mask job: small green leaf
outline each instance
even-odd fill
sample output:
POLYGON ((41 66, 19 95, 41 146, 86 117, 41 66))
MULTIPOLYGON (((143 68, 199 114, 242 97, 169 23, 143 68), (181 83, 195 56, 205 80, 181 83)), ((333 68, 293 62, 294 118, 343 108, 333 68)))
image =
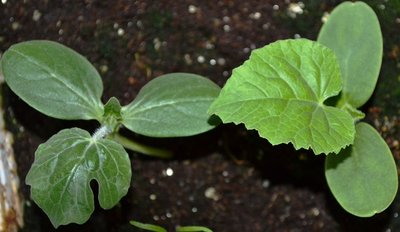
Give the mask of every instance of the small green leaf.
POLYGON ((209 130, 215 127, 210 121, 210 117, 207 113, 208 108, 218 95, 220 88, 210 80, 195 74, 183 73, 173 73, 161 76, 151 81, 142 88, 135 100, 126 106, 122 107, 122 112, 123 124, 129 129, 140 134, 153 137, 165 137, 188 136, 201 133, 209 130))
POLYGON ((279 41, 253 51, 248 61, 234 70, 232 76, 223 88, 219 96, 208 111, 217 115, 226 123, 232 122, 236 124, 243 123, 249 129, 256 129, 262 138, 267 138, 273 145, 291 142, 296 149, 303 148, 307 149, 311 147, 315 154, 336 152, 353 142, 355 130, 353 120, 350 114, 344 110, 324 105, 324 101, 340 92, 341 86, 340 71, 334 53, 329 49, 315 42, 303 39, 279 41))
POLYGON ((81 224, 87 221, 94 209, 94 198, 93 193, 90 187, 90 181, 95 180, 98 184, 99 193, 98 198, 101 208, 108 209, 116 205, 119 201, 127 192, 130 185, 131 175, 130 161, 128 155, 121 145, 110 140, 106 139, 95 139, 91 137, 89 133, 78 128, 66 129, 61 131, 39 146, 35 154, 35 160, 26 178, 26 184, 31 186, 31 197, 46 213, 55 227, 71 223, 76 223, 81 224))
POLYGON ((121 112, 121 108, 122 108, 117 98, 113 97, 111 97, 104 107, 104 113, 102 121, 102 125, 106 125, 107 127, 111 129, 112 132, 117 132, 120 126, 122 119, 121 112))
POLYGON ((9 87, 21 98, 32 107, 49 116, 61 119, 95 119, 100 120, 103 113, 103 105, 100 99, 103 89, 101 78, 93 66, 85 58, 74 51, 58 43, 49 41, 30 41, 17 44, 10 47, 4 54, 2 61, 3 70, 5 79, 9 87))
POLYGON ((338 154, 331 154, 326 157, 325 168, 325 175, 329 186, 333 194, 342 207, 347 211, 357 216, 364 217, 369 217, 386 209, 394 199, 398 186, 397 168, 390 150, 385 142, 374 128, 365 123, 358 123, 356 126, 356 134, 354 144, 338 154))
POLYGON ((176 228, 176 232, 214 232, 208 228, 201 226, 184 226, 182 227, 178 227, 176 228))
POLYGON ((332 49, 335 53, 338 59, 340 65, 343 83, 343 88, 340 101, 349 102, 353 107, 357 108, 366 103, 371 96, 374 90, 380 70, 382 60, 383 48, 382 36, 378 18, 372 9, 366 4, 362 2, 344 2, 338 6, 333 10, 326 23, 322 27, 318 37, 318 42, 332 49))
POLYGON ((142 223, 137 221, 132 220, 131 222, 130 220, 130 224, 138 228, 149 231, 158 232, 168 232, 167 230, 162 227, 155 225, 142 223))

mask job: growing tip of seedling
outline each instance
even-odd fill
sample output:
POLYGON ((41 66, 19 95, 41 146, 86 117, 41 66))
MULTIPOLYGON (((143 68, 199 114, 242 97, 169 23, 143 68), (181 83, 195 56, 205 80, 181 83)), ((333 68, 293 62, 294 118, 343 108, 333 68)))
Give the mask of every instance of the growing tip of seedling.
POLYGON ((93 139, 96 140, 104 138, 110 133, 111 133, 111 131, 108 127, 103 125, 104 126, 102 126, 96 130, 92 136, 93 139))

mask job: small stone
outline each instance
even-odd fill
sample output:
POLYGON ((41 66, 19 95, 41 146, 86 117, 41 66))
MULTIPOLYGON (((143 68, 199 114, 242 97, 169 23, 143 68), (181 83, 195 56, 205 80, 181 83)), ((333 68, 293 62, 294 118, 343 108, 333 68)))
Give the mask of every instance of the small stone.
POLYGON ((185 63, 189 65, 193 63, 193 62, 190 55, 189 54, 185 54, 184 57, 185 63))
POLYGON ((226 64, 226 62, 224 58, 218 58, 217 61, 218 65, 222 66, 226 64))
POLYGON ((229 32, 231 29, 229 25, 225 25, 224 24, 223 29, 225 32, 229 32))
POLYGON ((153 201, 157 199, 157 196, 155 194, 151 194, 149 197, 151 201, 152 200, 153 201))
POLYGON ((172 176, 174 173, 173 169, 169 167, 168 169, 167 167, 167 169, 163 171, 163 175, 166 176, 172 176))
POLYGON ((197 60, 199 63, 204 63, 205 61, 205 60, 204 56, 199 56, 198 55, 197 60))
POLYGON ((13 22, 11 25, 12 30, 14 30, 14 31, 18 29, 19 29, 20 25, 18 22, 13 22))
POLYGON ((196 13, 197 11, 197 7, 193 5, 189 5, 188 8, 188 12, 192 14, 196 13))
POLYGON ((255 13, 251 13, 250 16, 251 19, 257 20, 261 18, 261 13, 259 12, 253 12, 255 13))
POLYGON ((312 208, 311 211, 312 215, 317 216, 321 213, 320 212, 317 208, 312 208))
POLYGON ((321 19, 322 23, 326 23, 330 15, 328 12, 324 12, 324 13, 321 19))
POLYGON ((40 11, 36 10, 34 10, 32 18, 33 21, 37 21, 41 18, 41 14, 42 15, 40 11))
POLYGON ((215 201, 218 201, 219 200, 219 196, 215 188, 214 187, 210 187, 206 189, 204 193, 205 197, 211 199, 215 201))
POLYGON ((262 187, 264 188, 268 188, 270 185, 270 181, 268 180, 264 180, 262 183, 262 187))
POLYGON ((117 30, 118 37, 119 36, 123 36, 125 32, 124 29, 120 28, 117 30))
POLYGON ((296 3, 290 3, 287 10, 288 15, 292 18, 296 18, 297 15, 303 14, 304 3, 300 2, 296 3))

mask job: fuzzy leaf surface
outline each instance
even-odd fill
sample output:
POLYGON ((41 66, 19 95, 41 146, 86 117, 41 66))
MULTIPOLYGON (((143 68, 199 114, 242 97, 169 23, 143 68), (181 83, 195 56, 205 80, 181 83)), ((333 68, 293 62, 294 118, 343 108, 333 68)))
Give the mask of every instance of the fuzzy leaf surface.
POLYGON ((94 198, 90 183, 93 179, 97 182, 99 191, 98 198, 101 208, 108 209, 116 205, 119 201, 127 192, 130 185, 131 175, 131 170, 130 161, 128 155, 121 145, 113 141, 106 139, 93 139, 88 132, 77 128, 63 130, 53 136, 46 142, 39 146, 35 154, 35 160, 26 178, 26 183, 31 186, 31 197, 37 204, 48 216, 55 227, 71 223, 76 223, 81 224, 87 221, 94 209, 94 198))
POLYGON ((292 142, 296 149, 303 148, 311 148, 315 154, 336 152, 353 142, 355 130, 352 116, 344 110, 330 106, 324 105, 324 101, 330 97, 337 95, 341 89, 340 71, 334 53, 329 49, 315 42, 303 39, 279 41, 253 51, 249 59, 242 65, 234 70, 232 75, 223 88, 219 96, 210 108, 209 112, 217 115, 226 123, 232 122, 236 124, 243 123, 249 129, 256 129, 262 137, 268 139, 273 145, 292 142))
POLYGON ((360 2, 344 2, 338 6, 333 10, 326 23, 322 27, 318 37, 318 42, 332 49, 335 53, 338 59, 340 65, 343 83, 343 88, 340 101, 340 104, 347 102, 357 109, 368 101, 374 91, 381 67, 383 50, 383 40, 378 18, 372 9, 366 3, 360 2))
POLYGON ((386 143, 375 129, 369 125, 361 122, 356 125, 356 134, 354 144, 337 154, 331 154, 326 157, 325 166, 325 174, 329 187, 336 199, 345 210, 357 216, 364 217, 369 217, 384 210, 391 204, 395 197, 398 187, 398 180, 396 164, 389 148, 386 143))
POLYGON ((141 90, 135 100, 126 106, 122 107, 122 123, 129 129, 136 133, 153 137, 167 137, 188 136, 201 133, 209 130, 215 127, 206 111, 219 94, 220 88, 210 80, 198 75, 186 73, 173 73, 158 77, 146 84, 141 90))
POLYGON ((16 44, 10 47, 4 54, 2 59, 2 63, 5 81, 14 92, 28 104, 42 113, 55 118, 64 119, 95 119, 100 120, 103 113, 103 105, 100 99, 103 89, 101 78, 98 73, 88 60, 68 47, 55 42, 47 41, 29 41, 16 44))

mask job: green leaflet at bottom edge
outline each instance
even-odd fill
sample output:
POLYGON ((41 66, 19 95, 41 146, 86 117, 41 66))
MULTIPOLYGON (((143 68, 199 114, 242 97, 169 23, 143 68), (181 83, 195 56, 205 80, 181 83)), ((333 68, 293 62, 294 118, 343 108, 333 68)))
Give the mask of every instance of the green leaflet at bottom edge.
POLYGON ((369 217, 386 209, 393 201, 397 192, 398 184, 397 168, 390 150, 386 143, 375 129, 371 126, 365 123, 358 123, 356 126, 356 134, 354 144, 346 149, 342 150, 338 155, 332 154, 328 155, 325 161, 325 175, 330 189, 336 199, 345 210, 354 215, 361 217, 369 217))

